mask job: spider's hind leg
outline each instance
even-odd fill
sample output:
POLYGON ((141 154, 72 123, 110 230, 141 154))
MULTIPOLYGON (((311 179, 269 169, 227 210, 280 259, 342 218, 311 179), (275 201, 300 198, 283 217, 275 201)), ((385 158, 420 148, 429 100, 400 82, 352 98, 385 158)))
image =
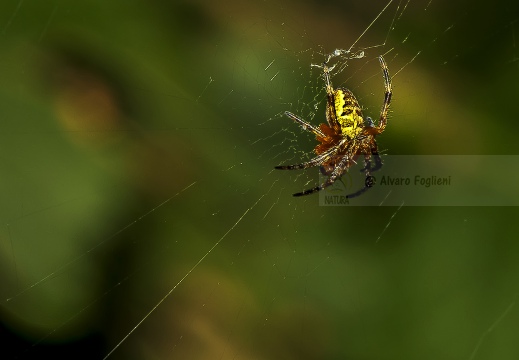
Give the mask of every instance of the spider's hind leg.
POLYGON ((373 155, 372 153, 374 160, 374 166, 372 163, 372 157, 366 155, 365 158, 364 163, 364 167, 359 171, 364 172, 375 172, 381 169, 383 165, 382 159, 378 153, 374 153, 373 155))
POLYGON ((329 176, 333 171, 333 167, 329 165, 321 165, 319 168, 321 174, 325 176, 329 176))
POLYGON ((285 115, 300 125, 302 129, 313 133, 317 136, 323 137, 325 136, 321 130, 319 128, 315 127, 309 123, 302 119, 296 115, 288 111, 285 111, 285 115))
POLYGON ((366 154, 364 157, 364 168, 361 169, 361 172, 366 171, 370 172, 374 172, 379 170, 382 168, 383 164, 382 160, 378 152, 378 147, 374 140, 370 147, 370 154, 366 154), (372 156, 373 156, 375 164, 372 167, 372 156))
POLYGON ((349 155, 344 155, 341 159, 336 165, 333 169, 326 181, 320 185, 302 192, 293 194, 296 197, 308 195, 322 190, 330 186, 346 172, 352 159, 350 159, 349 155))
POLYGON ((357 192, 347 195, 346 198, 350 199, 358 196, 362 194, 375 185, 375 178, 369 174, 365 177, 364 187, 357 191, 357 192))
POLYGON ((370 174, 380 169, 383 164, 377 150, 376 144, 371 147, 371 154, 366 154, 364 157, 364 163, 365 165, 363 169, 361 169, 365 174, 364 187, 354 193, 345 196, 349 199, 356 197, 362 194, 375 185, 376 181, 375 177, 370 174), (373 155, 375 164, 373 167, 371 160, 373 155))

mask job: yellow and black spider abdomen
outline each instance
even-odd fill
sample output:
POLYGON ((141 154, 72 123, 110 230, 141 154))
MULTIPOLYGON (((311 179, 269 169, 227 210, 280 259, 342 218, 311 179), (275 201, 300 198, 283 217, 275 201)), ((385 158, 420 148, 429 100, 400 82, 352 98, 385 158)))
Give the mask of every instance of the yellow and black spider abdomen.
POLYGON ((342 135, 352 138, 356 137, 361 132, 364 125, 364 121, 361 108, 357 100, 351 91, 345 88, 337 88, 334 92, 334 105, 337 122, 338 122, 341 128, 342 135))

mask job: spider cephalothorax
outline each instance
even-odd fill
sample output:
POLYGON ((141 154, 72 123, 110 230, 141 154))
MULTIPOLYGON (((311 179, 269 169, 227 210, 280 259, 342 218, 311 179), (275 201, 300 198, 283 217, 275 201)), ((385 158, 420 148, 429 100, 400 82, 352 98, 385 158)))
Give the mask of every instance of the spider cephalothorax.
POLYGON ((317 128, 290 112, 284 112, 287 116, 299 124, 302 128, 315 134, 319 143, 314 150, 317 156, 307 162, 295 165, 277 166, 274 168, 284 170, 304 169, 316 166, 320 166, 323 173, 328 176, 327 180, 319 186, 294 194, 294 196, 308 195, 321 190, 331 185, 338 179, 352 166, 356 164, 356 160, 359 155, 364 155, 364 170, 366 177, 364 187, 354 193, 347 195, 348 198, 353 198, 363 193, 375 183, 371 172, 380 169, 382 165, 375 137, 384 131, 387 121, 387 117, 392 94, 392 88, 387 66, 382 56, 378 57, 383 74, 385 90, 384 100, 380 114, 378 125, 375 125, 370 117, 364 118, 357 100, 351 91, 341 87, 334 89, 331 83, 329 73, 332 68, 328 67, 326 61, 322 66, 326 87, 327 98, 326 113, 327 124, 321 123, 317 128), (375 163, 372 167, 371 159, 373 155, 375 163))

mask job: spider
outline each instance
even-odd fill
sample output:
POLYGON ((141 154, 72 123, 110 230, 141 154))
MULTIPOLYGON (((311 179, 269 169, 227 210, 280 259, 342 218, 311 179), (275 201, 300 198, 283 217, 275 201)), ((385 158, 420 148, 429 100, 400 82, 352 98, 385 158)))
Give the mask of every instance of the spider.
POLYGON ((341 87, 334 89, 330 80, 330 73, 335 65, 329 68, 327 64, 331 57, 331 54, 322 66, 326 87, 327 98, 326 113, 327 124, 321 123, 317 128, 287 110, 285 115, 296 122, 305 130, 312 132, 320 143, 313 149, 317 156, 310 160, 301 164, 276 166, 275 169, 286 170, 306 169, 315 166, 319 166, 323 174, 328 176, 326 181, 320 185, 292 195, 297 197, 311 194, 322 190, 331 185, 355 164, 359 155, 364 155, 364 169, 365 177, 364 187, 357 191, 348 195, 347 198, 353 198, 362 194, 375 184, 375 180, 370 173, 379 170, 382 166, 382 161, 379 155, 375 137, 383 132, 387 123, 387 117, 392 94, 392 86, 387 66, 382 56, 378 57, 383 75, 385 91, 384 99, 377 126, 370 117, 364 118, 359 103, 351 91, 341 87), (370 162, 373 155, 374 165, 370 162))

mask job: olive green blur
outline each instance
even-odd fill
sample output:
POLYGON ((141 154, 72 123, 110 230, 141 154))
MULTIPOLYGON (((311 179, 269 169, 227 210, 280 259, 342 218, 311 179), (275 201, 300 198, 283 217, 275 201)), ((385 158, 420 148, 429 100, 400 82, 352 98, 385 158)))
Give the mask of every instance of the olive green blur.
MULTIPOLYGON (((383 55, 392 77, 393 95, 386 130, 376 141, 384 155, 514 155, 518 153, 519 47, 519 6, 517 1, 478 2, 410 1, 200 1, 2 0, 0 10, 0 336, 9 342, 0 358, 53 358, 170 359, 519 359, 519 248, 518 207, 408 207, 318 206, 318 194, 296 199, 291 194, 316 185, 317 170, 280 172, 274 166, 302 162, 312 157, 316 140, 283 114, 288 110, 316 126, 325 120, 325 91, 320 69, 310 64, 322 62, 324 53, 355 44, 354 51, 364 50, 364 57, 352 60, 332 81, 353 91, 365 115, 376 119, 385 96, 377 56, 383 55)), ((506 175, 519 170, 479 164, 496 182, 481 185, 481 191, 495 191, 506 197, 517 197, 517 184, 508 182, 506 175)))

